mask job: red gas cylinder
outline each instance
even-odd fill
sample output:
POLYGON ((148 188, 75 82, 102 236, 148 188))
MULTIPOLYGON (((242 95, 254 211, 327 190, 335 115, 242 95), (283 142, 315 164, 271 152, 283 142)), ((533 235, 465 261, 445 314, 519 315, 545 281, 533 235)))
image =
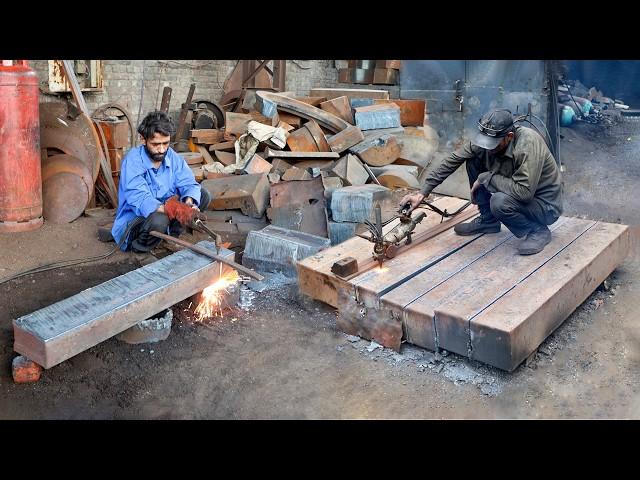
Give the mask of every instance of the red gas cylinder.
POLYGON ((39 82, 35 71, 29 68, 27 61, 21 60, 16 62, 3 60, 0 66, 0 233, 25 231, 35 229, 42 225, 42 191, 39 122, 39 82))

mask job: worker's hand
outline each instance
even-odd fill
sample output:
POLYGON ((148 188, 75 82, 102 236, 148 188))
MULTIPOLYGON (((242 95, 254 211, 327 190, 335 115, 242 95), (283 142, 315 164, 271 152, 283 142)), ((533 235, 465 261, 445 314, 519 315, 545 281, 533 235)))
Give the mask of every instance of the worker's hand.
POLYGON ((185 226, 191 226, 196 218, 206 218, 198 209, 188 205, 187 203, 180 202, 177 195, 170 198, 165 202, 164 207, 165 212, 171 221, 175 219, 185 226))
POLYGON ((189 197, 186 197, 184 203, 188 205, 192 208, 196 210, 199 210, 199 206, 195 205, 193 198, 189 197))
POLYGON ((419 192, 417 193, 405 195, 400 202, 400 208, 404 207, 405 204, 410 203, 411 206, 407 214, 409 214, 423 201, 426 196, 419 192))
POLYGON ((477 179, 472 186, 471 188, 470 197, 471 203, 476 204, 477 204, 476 194, 479 188, 483 186, 477 179))

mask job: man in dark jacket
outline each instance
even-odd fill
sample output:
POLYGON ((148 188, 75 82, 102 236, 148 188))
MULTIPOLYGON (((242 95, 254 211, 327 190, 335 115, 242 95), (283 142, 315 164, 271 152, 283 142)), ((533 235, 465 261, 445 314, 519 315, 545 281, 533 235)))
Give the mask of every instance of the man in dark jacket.
POLYGON ((456 225, 453 230, 460 235, 474 235, 480 233, 499 233, 502 222, 517 238, 525 238, 518 247, 520 255, 530 255, 540 252, 551 240, 551 233, 547 226, 553 224, 562 213, 562 196, 561 173, 543 138, 533 129, 515 125, 510 110, 498 109, 487 113, 478 122, 479 131, 472 140, 450 154, 448 158, 429 175, 419 193, 408 195, 402 199, 401 204, 411 203, 411 211, 465 161, 471 188, 471 202, 479 206, 480 216, 469 222, 456 225))

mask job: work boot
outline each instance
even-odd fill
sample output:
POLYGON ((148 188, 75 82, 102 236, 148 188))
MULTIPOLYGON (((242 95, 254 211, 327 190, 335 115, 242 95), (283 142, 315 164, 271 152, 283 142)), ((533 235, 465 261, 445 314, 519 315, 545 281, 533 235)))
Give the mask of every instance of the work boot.
POLYGON ((540 225, 535 227, 518 246, 518 253, 521 255, 529 255, 536 254, 542 251, 547 244, 551 241, 551 231, 544 225, 540 225))
POLYGON ((114 242, 115 240, 113 236, 112 237, 111 228, 109 227, 98 227, 98 237, 99 241, 107 243, 110 242, 114 242))
POLYGON ((490 217, 481 215, 481 216, 474 218, 472 221, 455 225, 453 230, 459 235, 464 236, 473 235, 481 233, 498 233, 501 229, 501 223, 494 218, 496 217, 490 217))

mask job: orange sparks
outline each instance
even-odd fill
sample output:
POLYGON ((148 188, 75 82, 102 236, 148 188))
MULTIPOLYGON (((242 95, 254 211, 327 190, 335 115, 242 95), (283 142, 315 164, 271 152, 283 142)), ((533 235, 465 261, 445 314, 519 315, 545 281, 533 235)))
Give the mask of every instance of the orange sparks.
POLYGON ((229 287, 236 284, 240 278, 236 270, 231 270, 226 272, 214 283, 203 290, 201 297, 201 301, 194 311, 197 321, 203 321, 214 316, 222 316, 223 302, 229 287))

